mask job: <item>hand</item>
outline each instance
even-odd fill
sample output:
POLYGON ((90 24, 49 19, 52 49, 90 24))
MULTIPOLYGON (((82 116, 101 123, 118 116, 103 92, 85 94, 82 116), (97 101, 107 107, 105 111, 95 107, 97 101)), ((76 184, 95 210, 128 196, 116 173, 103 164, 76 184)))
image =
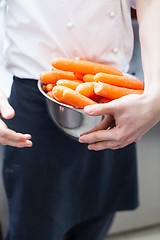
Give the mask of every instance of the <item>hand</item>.
POLYGON ((106 120, 90 131, 81 135, 79 139, 80 143, 89 143, 88 149, 93 150, 114 149, 118 149, 124 147, 133 142, 136 142, 151 128, 160 120, 160 113, 159 104, 157 104, 156 100, 152 97, 147 94, 138 95, 134 94, 135 95, 129 95, 105 104, 97 104, 88 106, 84 108, 85 113, 89 115, 95 116, 100 115, 107 115, 110 120, 107 120, 106 120), (111 115, 113 120, 111 122, 111 115), (107 130, 108 127, 112 127, 111 128, 107 130))
MULTIPOLYGON (((3 145, 8 145, 21 148, 24 147, 30 147, 32 146, 32 142, 28 139, 31 139, 31 135, 29 134, 16 133, 16 132, 8 128, 4 122, 0 119, 0 143, 3 145)), ((0 113, 3 119, 10 119, 14 117, 15 113, 14 109, 11 107, 4 93, 0 90, 0 113)))

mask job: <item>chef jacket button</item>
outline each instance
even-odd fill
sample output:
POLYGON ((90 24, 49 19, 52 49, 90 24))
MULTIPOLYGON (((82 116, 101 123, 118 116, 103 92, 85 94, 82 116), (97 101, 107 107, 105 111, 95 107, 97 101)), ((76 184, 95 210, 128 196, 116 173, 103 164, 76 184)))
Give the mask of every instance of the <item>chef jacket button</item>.
POLYGON ((112 51, 114 54, 118 53, 118 48, 113 48, 112 51))
POLYGON ((109 14, 110 18, 114 18, 115 16, 115 12, 113 11, 112 10, 109 14))
POLYGON ((73 27, 73 23, 72 22, 68 22, 66 25, 67 28, 72 28, 73 27))

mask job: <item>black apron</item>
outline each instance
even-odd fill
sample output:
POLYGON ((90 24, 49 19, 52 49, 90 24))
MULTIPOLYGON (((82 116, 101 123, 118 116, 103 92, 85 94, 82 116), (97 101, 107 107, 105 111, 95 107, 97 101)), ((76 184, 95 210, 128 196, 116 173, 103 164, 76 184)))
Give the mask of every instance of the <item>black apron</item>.
POLYGON ((63 234, 78 223, 113 212, 123 210, 128 210, 135 209, 138 205, 136 157, 135 144, 132 144, 122 149, 115 150, 89 151, 86 144, 81 144, 71 139, 62 133, 52 122, 47 111, 45 99, 39 91, 37 87, 37 80, 25 79, 21 79, 14 77, 14 80, 9 101, 15 110, 16 114, 13 119, 5 121, 8 127, 18 132, 27 133, 32 135, 33 146, 30 148, 19 148, 8 146, 4 146, 3 163, 3 175, 9 206, 9 213, 10 217, 7 239, 12 240, 60 240, 63 234))

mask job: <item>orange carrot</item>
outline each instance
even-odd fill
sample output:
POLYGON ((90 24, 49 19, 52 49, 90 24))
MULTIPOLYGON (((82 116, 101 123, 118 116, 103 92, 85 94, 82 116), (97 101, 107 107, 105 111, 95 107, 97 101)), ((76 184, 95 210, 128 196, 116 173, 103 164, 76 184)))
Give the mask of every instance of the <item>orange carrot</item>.
POLYGON ((73 89, 74 91, 77 87, 78 86, 82 83, 84 82, 77 80, 78 81, 74 80, 70 80, 62 79, 57 81, 57 85, 59 85, 67 87, 73 89))
POLYGON ((63 96, 66 101, 76 108, 83 109, 85 106, 90 105, 97 104, 96 102, 86 97, 71 89, 65 89, 63 93, 63 96))
POLYGON ((83 80, 84 74, 76 73, 74 73, 76 79, 81 80, 83 80))
POLYGON ((143 90, 144 88, 144 84, 142 80, 141 82, 141 80, 128 77, 124 76, 120 76, 112 75, 104 73, 97 73, 94 77, 95 81, 97 82, 101 81, 100 82, 106 83, 117 86, 122 87, 138 90, 143 90))
POLYGON ((83 81, 86 82, 95 82, 94 76, 96 75, 89 74, 85 74, 83 78, 83 81))
POLYGON ((99 83, 95 83, 94 90, 96 94, 109 99, 117 99, 126 95, 131 94, 142 94, 143 92, 143 90, 136 90, 130 89, 119 87, 104 83, 98 82, 99 83))
POLYGON ((100 98, 99 96, 95 94, 94 89, 95 82, 86 82, 81 84, 76 88, 76 92, 80 93, 80 94, 85 96, 97 102, 101 99, 100 98))
POLYGON ((53 91, 52 90, 55 85, 56 84, 47 84, 46 87, 47 92, 53 91))
POLYGON ((54 97, 57 101, 65 104, 69 104, 65 99, 63 95, 64 90, 69 88, 65 87, 66 86, 56 86, 52 89, 52 93, 54 97))
POLYGON ((75 76, 73 72, 64 71, 56 69, 53 70, 45 71, 44 71, 40 73, 40 80, 42 83, 49 84, 49 83, 56 84, 57 80, 62 79, 76 80, 75 76))
POLYGON ((49 96, 54 99, 56 98, 54 97, 52 91, 48 91, 47 94, 49 96))
POLYGON ((46 85, 43 85, 42 88, 45 93, 47 92, 46 85))
POLYGON ((53 67, 66 71, 74 72, 84 74, 95 74, 99 72, 108 73, 110 74, 123 76, 123 73, 117 69, 112 67, 111 66, 97 63, 88 61, 71 59, 66 58, 62 58, 58 57, 56 58, 54 58, 51 63, 53 67))
POLYGON ((107 103, 111 101, 110 99, 105 98, 101 98, 99 102, 100 103, 107 103))

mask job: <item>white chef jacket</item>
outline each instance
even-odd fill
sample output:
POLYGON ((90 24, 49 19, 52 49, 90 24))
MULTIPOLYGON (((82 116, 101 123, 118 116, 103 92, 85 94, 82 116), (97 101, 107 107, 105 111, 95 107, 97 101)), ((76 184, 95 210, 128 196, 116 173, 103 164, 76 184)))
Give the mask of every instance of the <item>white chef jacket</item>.
POLYGON ((55 57, 62 57, 73 58, 78 57, 85 58, 92 61, 108 64, 115 67, 124 72, 127 71, 128 65, 132 57, 133 45, 133 36, 130 13, 130 8, 135 6, 135 0, 97 0, 93 1, 89 0, 60 0, 56 1, 52 0, 29 0, 25 1, 21 0, 6 0, 8 7, 6 18, 6 28, 5 37, 6 41, 5 48, 5 61, 8 71, 14 75, 24 78, 31 78, 38 79, 41 71, 47 70, 51 69, 51 60, 55 57))

